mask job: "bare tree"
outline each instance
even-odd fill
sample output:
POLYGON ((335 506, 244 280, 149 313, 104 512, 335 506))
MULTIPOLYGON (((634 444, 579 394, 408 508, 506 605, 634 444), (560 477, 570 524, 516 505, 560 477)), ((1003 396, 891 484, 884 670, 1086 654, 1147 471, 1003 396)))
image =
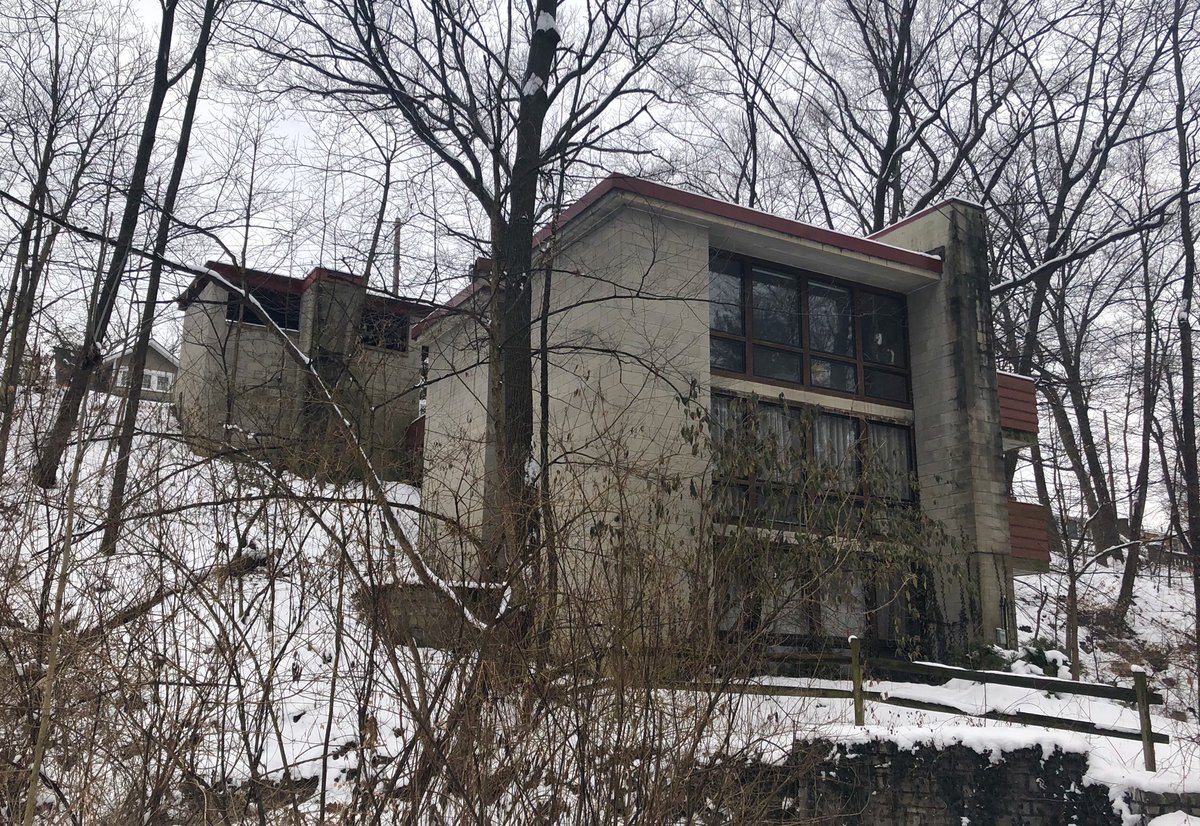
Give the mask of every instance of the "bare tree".
POLYGON ((170 74, 170 58, 178 0, 164 0, 162 11, 153 81, 148 98, 136 155, 127 188, 125 202, 114 245, 105 273, 89 306, 88 319, 82 343, 54 423, 41 448, 33 473, 34 478, 42 487, 52 487, 56 482, 59 467, 77 421, 81 404, 102 361, 101 347, 107 334, 140 217, 162 109, 168 91, 180 78, 170 74))
POLYGON ((2 386, 8 389, 0 397, 0 469, 4 464, 13 421, 13 409, 35 326, 34 317, 62 228, 43 217, 42 213, 64 218, 72 214, 100 175, 99 160, 125 138, 122 120, 125 97, 135 93, 143 79, 137 62, 125 69, 115 54, 121 47, 119 37, 99 12, 83 12, 64 2, 28 4, 19 31, 13 31, 3 73, 11 79, 10 93, 4 97, 12 106, 2 116, 14 159, 19 159, 28 188, 7 293, 0 316, 0 341, 6 345, 2 386))
POLYGON ((159 288, 163 268, 162 259, 169 241, 177 197, 182 183, 190 146, 191 134, 204 77, 209 45, 220 8, 220 0, 206 0, 201 15, 196 45, 191 60, 192 76, 174 149, 175 155, 167 188, 163 198, 153 249, 155 257, 151 262, 135 339, 131 353, 132 362, 123 419, 117 443, 117 454, 102 548, 111 553, 117 541, 123 510, 129 460, 141 398, 146 359, 158 308, 159 288))
POLYGON ((607 139, 640 116, 647 96, 638 84, 646 66, 669 42, 679 25, 675 9, 630 0, 559 16, 558 2, 540 0, 523 15, 514 10, 452 7, 437 0, 376 5, 333 2, 313 8, 263 2, 258 8, 277 14, 282 25, 269 28, 251 20, 242 29, 243 37, 287 73, 283 88, 310 94, 336 93, 362 107, 385 107, 396 114, 473 198, 483 216, 494 269, 490 279, 490 414, 495 474, 488 482, 487 511, 494 516, 483 539, 484 569, 495 580, 522 569, 531 530, 535 498, 526 478, 533 446, 530 273, 534 229, 543 214, 538 203, 539 175, 587 151, 601 151, 607 139))
MULTIPOLYGON (((1184 545, 1192 561, 1192 580, 1196 611, 1196 639, 1200 641, 1200 458, 1197 454, 1196 390, 1195 359, 1192 336, 1193 303, 1198 267, 1196 256, 1197 237, 1192 222, 1192 175, 1195 151, 1192 145, 1197 122, 1195 112, 1187 94, 1185 61, 1196 54, 1194 40, 1185 46, 1184 33, 1194 33, 1197 18, 1194 9, 1189 15, 1183 2, 1175 2, 1170 30, 1170 46, 1175 92, 1175 127, 1181 195, 1180 202, 1180 239, 1183 250, 1183 279, 1178 319, 1182 393, 1177 427, 1180 454, 1183 468, 1182 485, 1185 495, 1184 503, 1176 500, 1176 513, 1181 505, 1184 511, 1181 533, 1184 545)), ((1196 673, 1198 690, 1200 690, 1200 645, 1196 647, 1196 673)))

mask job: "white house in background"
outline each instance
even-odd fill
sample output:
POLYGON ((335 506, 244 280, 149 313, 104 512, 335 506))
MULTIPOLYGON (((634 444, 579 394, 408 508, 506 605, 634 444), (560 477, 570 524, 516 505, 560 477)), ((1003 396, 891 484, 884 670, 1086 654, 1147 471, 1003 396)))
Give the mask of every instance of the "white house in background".
MULTIPOLYGON (((170 401, 179 366, 178 359, 168 350, 151 338, 147 352, 145 369, 142 376, 142 398, 155 401, 170 401)), ((131 375, 133 371, 132 360, 132 348, 127 348, 104 359, 102 371, 102 381, 109 391, 121 395, 127 394, 131 375)))

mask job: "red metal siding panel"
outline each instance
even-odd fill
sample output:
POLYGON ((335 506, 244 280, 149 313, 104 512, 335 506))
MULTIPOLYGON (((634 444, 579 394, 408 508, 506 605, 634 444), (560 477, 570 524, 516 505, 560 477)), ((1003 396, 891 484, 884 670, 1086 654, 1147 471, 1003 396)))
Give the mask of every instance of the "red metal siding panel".
POLYGON ((1009 429, 1033 433, 1038 433, 1036 389, 1033 379, 1004 373, 998 373, 998 390, 1002 427, 1009 429))
POLYGON ((1042 505, 1009 500, 1008 505, 1011 547, 1013 557, 1017 559, 1045 563, 1050 560, 1050 546, 1047 525, 1047 511, 1042 505))

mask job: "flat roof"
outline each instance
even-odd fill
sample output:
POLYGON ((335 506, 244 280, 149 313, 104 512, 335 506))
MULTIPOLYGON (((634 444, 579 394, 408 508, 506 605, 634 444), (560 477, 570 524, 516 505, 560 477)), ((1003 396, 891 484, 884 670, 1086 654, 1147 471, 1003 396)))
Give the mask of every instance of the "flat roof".
POLYGON ((849 234, 786 218, 662 184, 626 175, 611 174, 573 204, 560 215, 556 225, 546 226, 534 236, 534 245, 538 246, 550 237, 552 231, 560 230, 610 193, 623 192, 718 218, 887 261, 936 273, 942 270, 942 260, 937 256, 893 246, 870 238, 849 234))
MULTIPOLYGON (((233 283, 242 282, 250 289, 269 289, 291 295, 300 295, 314 282, 320 280, 340 280, 362 285, 362 277, 322 267, 314 267, 305 278, 297 278, 276 273, 248 268, 240 268, 232 264, 210 260, 203 265, 233 283)), ((399 296, 368 286, 367 296, 373 306, 385 306, 395 311, 402 311, 415 315, 424 315, 439 306, 431 302, 399 296)), ((207 275, 197 275, 185 290, 176 300, 180 309, 185 309, 196 299, 212 279, 207 275)))
MULTIPOLYGON (((830 275, 859 278, 867 283, 876 282, 878 286, 894 286, 880 283, 888 279, 901 279, 900 289, 907 291, 937 280, 943 270, 940 256, 895 246, 872 238, 849 234, 782 217, 667 185, 627 175, 614 173, 609 175, 559 215, 556 220, 536 233, 532 241, 535 248, 600 205, 602 201, 619 197, 652 201, 670 211, 692 218, 707 219, 713 247, 743 252, 745 230, 756 232, 759 239, 767 239, 767 243, 752 245, 765 256, 782 258, 776 263, 822 268, 830 275), (802 251, 793 258, 786 254, 787 250, 802 251)), ((414 327, 414 337, 419 336, 478 292, 479 284, 472 283, 414 327)))

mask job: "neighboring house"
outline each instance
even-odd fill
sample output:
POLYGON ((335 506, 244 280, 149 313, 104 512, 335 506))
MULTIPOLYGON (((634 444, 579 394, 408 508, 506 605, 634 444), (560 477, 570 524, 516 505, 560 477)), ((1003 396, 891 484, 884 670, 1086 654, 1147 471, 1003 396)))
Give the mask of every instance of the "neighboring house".
POLYGON ((210 261, 205 267, 250 294, 249 302, 211 276, 198 276, 177 301, 185 312, 178 377, 175 391, 183 432, 199 449, 211 452, 233 449, 255 453, 300 473, 341 479, 362 473, 318 384, 290 353, 280 333, 267 325, 264 313, 313 366, 349 418, 375 469, 384 478, 414 478, 419 472, 419 404, 422 356, 409 345, 411 322, 428 314, 434 306, 367 288, 360 276, 316 267, 304 280, 210 261))
MULTIPOLYGON (((151 401, 171 401, 175 378, 178 370, 178 361, 172 353, 151 338, 148 347, 142 381, 142 398, 151 401)), ((132 370, 133 348, 127 347, 104 358, 92 388, 120 395, 126 395, 132 370)), ((55 383, 62 388, 67 385, 77 357, 77 348, 58 346, 53 349, 55 383)))
MULTIPOLYGON (((145 368, 141 379, 142 392, 141 399, 153 401, 172 401, 174 384, 178 369, 178 360, 170 352, 154 341, 150 339, 146 357, 145 368)), ((132 349, 127 349, 104 359, 101 375, 101 384, 111 392, 121 395, 128 393, 130 377, 133 371, 132 362, 132 349)))
MULTIPOLYGON (((1043 510, 1008 502, 1004 455, 1036 441, 1037 418, 1032 380, 997 374, 992 348, 984 212, 957 199, 933 206, 868 238, 838 233, 642 180, 613 175, 587 194, 535 240, 542 263, 533 272, 533 345, 537 353, 545 272, 553 271, 547 317, 549 481, 559 515, 553 540, 562 571, 558 587, 583 613, 559 619, 569 627, 614 627, 637 612, 643 641, 687 634, 708 620, 733 633, 765 605, 744 599, 731 611, 756 561, 732 571, 715 562, 731 523, 751 521, 764 546, 783 556, 814 528, 811 479, 733 470, 713 459, 748 426, 747 409, 755 409, 758 444, 768 453, 798 447, 804 466, 821 470, 818 497, 861 509, 869 485, 897 508, 919 508, 945 528, 948 538, 934 549, 937 581, 925 585, 936 597, 938 613, 884 623, 869 568, 850 548, 824 593, 806 596, 821 607, 813 613, 773 611, 770 628, 781 639, 837 639, 854 632, 893 642, 902 633, 932 637, 949 656, 1016 637, 1011 577, 1048 559, 1043 510), (764 501, 783 491, 782 505, 765 514, 764 501), (866 466, 883 471, 878 482, 867 480, 866 466)), ((446 579, 478 581, 496 508, 485 500, 484 469, 496 459, 487 414, 487 280, 480 279, 414 329, 430 354, 424 456, 422 547, 446 579)))

